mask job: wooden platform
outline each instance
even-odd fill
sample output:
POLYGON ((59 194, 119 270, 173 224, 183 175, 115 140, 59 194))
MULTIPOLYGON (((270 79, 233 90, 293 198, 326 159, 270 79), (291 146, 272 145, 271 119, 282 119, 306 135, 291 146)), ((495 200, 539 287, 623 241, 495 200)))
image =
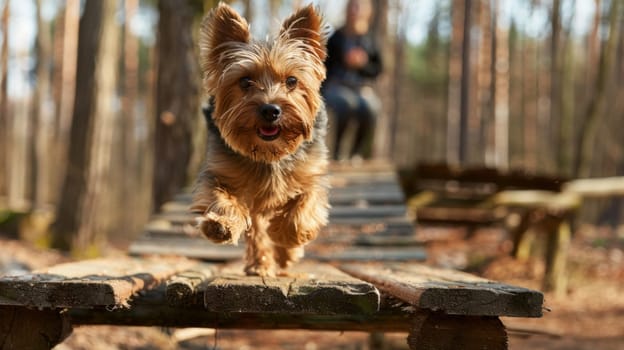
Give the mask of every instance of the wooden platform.
MULTIPOLYGON (((531 238, 536 231, 545 239, 546 250, 544 256, 546 269, 543 281, 543 289, 563 296, 567 290, 565 269, 570 235, 570 224, 581 203, 580 193, 587 193, 588 180, 569 180, 561 177, 541 176, 515 171, 503 171, 492 168, 463 168, 450 166, 446 164, 419 164, 414 169, 402 171, 403 186, 411 193, 416 193, 410 198, 408 206, 420 225, 461 225, 468 229, 469 235, 473 233, 477 227, 496 225, 507 230, 513 243, 512 255, 520 259, 528 258, 531 238)), ((611 188, 617 191, 619 184, 624 181, 607 180, 611 188)))
POLYGON ((427 253, 415 238, 411 220, 406 216, 402 197, 393 170, 386 165, 373 164, 357 170, 341 167, 332 169, 332 207, 331 223, 318 240, 308 247, 306 258, 289 271, 289 275, 272 278, 249 277, 242 274, 242 248, 212 245, 202 238, 189 235, 189 216, 184 210, 190 199, 187 194, 180 195, 147 225, 144 233, 130 248, 130 256, 93 260, 59 265, 25 275, 0 277, 0 349, 47 349, 62 341, 71 331, 72 325, 92 324, 265 329, 305 329, 380 332, 395 331, 408 332, 408 345, 414 349, 506 349, 506 331, 498 316, 538 317, 542 315, 543 296, 539 292, 486 280, 468 274, 422 265, 427 253))

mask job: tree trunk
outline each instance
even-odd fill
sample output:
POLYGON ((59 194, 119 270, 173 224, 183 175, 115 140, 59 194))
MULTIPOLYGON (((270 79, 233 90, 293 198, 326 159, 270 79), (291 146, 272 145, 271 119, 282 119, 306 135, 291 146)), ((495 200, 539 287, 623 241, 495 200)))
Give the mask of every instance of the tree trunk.
POLYGON ((611 77, 611 73, 614 65, 617 48, 618 37, 620 33, 619 27, 620 9, 620 1, 612 1, 609 12, 609 33, 606 43, 601 51, 599 64, 593 97, 588 106, 580 125, 578 140, 576 146, 575 152, 574 177, 586 177, 590 175, 590 169, 595 135, 600 116, 605 103, 607 83, 611 77))
POLYGON ((74 248, 83 255, 86 248, 88 252, 96 252, 111 231, 115 220, 125 208, 114 201, 121 187, 117 179, 122 171, 112 165, 120 163, 113 158, 116 141, 114 131, 119 129, 118 115, 114 109, 114 101, 116 96, 117 76, 117 67, 120 48, 120 37, 119 29, 115 21, 117 2, 113 1, 104 1, 102 13, 102 31, 95 75, 95 92, 94 129, 85 206, 83 210, 83 221, 78 231, 74 248))
POLYGON ((2 32, 2 46, 0 49, 0 133, 0 197, 8 195, 8 162, 9 146, 8 139, 9 135, 8 96, 8 51, 9 29, 8 25, 10 13, 10 1, 5 1, 0 20, 0 29, 2 32))
POLYGON ((476 97, 474 125, 471 128, 476 131, 471 134, 474 139, 475 149, 479 151, 477 157, 484 160, 486 165, 493 164, 494 145, 491 127, 493 117, 492 90, 494 67, 493 63, 494 53, 494 31, 493 24, 496 20, 496 13, 492 12, 491 0, 479 0, 479 16, 480 38, 479 51, 477 69, 476 97))
POLYGON ((560 60, 561 67, 560 104, 559 110, 560 112, 559 133, 558 170, 559 174, 565 177, 570 177, 572 174, 572 167, 574 143, 574 106, 576 98, 575 89, 575 84, 576 72, 574 68, 575 60, 575 50, 571 34, 575 13, 571 13, 565 26, 564 35, 562 39, 561 49, 562 53, 560 60))
MULTIPOLYGON (((130 207, 139 209, 139 201, 141 197, 138 192, 141 185, 138 178, 139 174, 137 148, 138 148, 136 135, 138 115, 136 109, 139 85, 139 45, 137 37, 131 31, 131 24, 137 13, 139 0, 125 0, 124 7, 123 58, 124 76, 123 74, 122 110, 116 130, 120 130, 121 141, 113 154, 120 155, 114 164, 120 168, 115 172, 116 182, 115 201, 123 202, 130 207), (130 193, 136 194, 129 196, 130 193)), ((131 211, 120 211, 117 227, 124 230, 128 233, 135 233, 137 226, 136 213, 131 211)))
POLYGON ((454 0, 452 3, 452 27, 451 40, 449 48, 448 88, 447 111, 446 161, 451 164, 459 164, 460 160, 459 150, 461 146, 459 142, 460 126, 460 110, 461 92, 462 70, 462 41, 464 37, 463 28, 465 5, 464 0, 454 0))
POLYGON ((500 11, 504 6, 504 1, 502 0, 496 4, 497 20, 494 29, 496 31, 495 56, 495 60, 494 65, 495 69, 494 80, 495 78, 494 89, 494 105, 495 133, 494 137, 495 149, 495 166, 500 169, 506 170, 509 165, 509 64, 509 49, 508 30, 507 23, 500 24, 500 11))
MULTIPOLYGON (((27 189, 29 173, 29 134, 31 118, 29 117, 31 98, 16 99, 11 105, 10 111, 8 113, 9 121, 7 142, 9 143, 8 160, 7 170, 9 170, 8 183, 8 204, 10 208, 21 210, 28 210, 29 208, 27 189)), ((16 59, 23 62, 29 58, 30 53, 26 51, 21 51, 16 54, 16 59)))
POLYGON ((557 165, 555 170, 557 173, 560 171, 558 161, 561 150, 560 134, 561 112, 561 95, 562 57, 560 52, 561 42, 561 0, 553 0, 551 16, 551 29, 550 52, 550 122, 548 147, 551 151, 552 161, 557 165))
POLYGON ((198 100, 198 71, 194 58, 191 30, 193 15, 188 3, 172 0, 160 0, 158 4, 160 15, 158 30, 158 64, 156 102, 155 157, 153 192, 153 209, 156 210, 179 190, 188 183, 187 171, 192 151, 192 131, 195 120, 199 117, 198 100))
POLYGON ((84 13, 80 21, 78 43, 78 53, 76 73, 76 85, 69 146, 67 169, 65 176, 52 234, 52 247, 66 251, 71 250, 75 239, 84 222, 84 212, 88 187, 89 170, 95 120, 95 110, 96 62, 101 46, 101 33, 103 18, 102 10, 105 2, 94 0, 85 1, 84 13))
MULTIPOLYGON (((52 189, 61 188, 65 175, 65 166, 69 160, 67 159, 69 139, 76 86, 78 37, 80 14, 80 0, 67 0, 61 17, 57 22, 57 33, 55 33, 55 73, 53 85, 53 91, 55 103, 55 125, 53 129, 53 141, 54 145, 52 155, 55 164, 64 166, 57 166, 50 174, 50 185, 52 189)), ((60 191, 56 190, 50 193, 52 203, 57 203, 60 191)))
POLYGON ((459 130, 459 163, 466 166, 469 145, 468 140, 468 123, 470 110, 471 106, 470 101, 471 61, 471 38, 472 16, 472 0, 465 0, 463 28, 462 54, 461 71, 460 111, 459 130))
MULTIPOLYGON (((602 16, 602 0, 594 0, 594 4, 595 10, 591 29, 587 37, 587 56, 586 73, 586 77, 585 81, 590 82, 595 80, 596 68, 598 65, 598 58, 600 54, 601 46, 601 42, 599 37, 599 33, 602 16)), ((590 97, 591 98, 594 86, 591 84, 585 84, 585 96, 590 97)))
POLYGON ((41 0, 36 0, 37 37, 35 42, 37 62, 36 71, 36 82, 34 94, 32 102, 30 133, 30 171, 29 176, 30 200, 31 208, 40 208, 45 204, 49 204, 50 196, 49 197, 50 186, 49 175, 52 169, 50 159, 46 154, 46 150, 50 149, 51 135, 50 114, 46 105, 49 97, 50 73, 48 66, 51 48, 51 40, 47 26, 42 17, 41 10, 41 0))

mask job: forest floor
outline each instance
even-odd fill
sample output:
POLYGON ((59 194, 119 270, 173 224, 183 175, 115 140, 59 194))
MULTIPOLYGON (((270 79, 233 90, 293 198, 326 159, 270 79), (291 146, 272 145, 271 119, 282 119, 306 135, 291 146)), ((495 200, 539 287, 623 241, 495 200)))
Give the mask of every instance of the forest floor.
MULTIPOLYGON (((569 255, 569 284, 565 297, 557 297, 549 293, 545 294, 545 315, 539 319, 503 318, 508 329, 510 350, 535 349, 573 350, 624 349, 624 232, 585 227, 576 231, 569 255)), ((371 339, 367 333, 300 331, 269 331, 248 331, 197 329, 172 330, 155 328, 98 326, 94 327, 77 327, 69 338, 55 350, 174 349, 369 349, 371 339)), ((480 229, 471 239, 465 239, 463 230, 438 228, 419 228, 419 235, 428 242, 429 262, 440 266, 461 268, 491 279, 539 290, 544 268, 540 255, 526 261, 518 261, 508 257, 509 243, 499 230, 480 229)), ((20 241, 0 239, 0 274, 25 272, 29 269, 39 268, 69 260, 58 253, 40 250, 20 241)), ((405 334, 387 334, 384 338, 385 349, 407 349, 405 334)), ((118 248, 124 250, 123 242, 118 248)))

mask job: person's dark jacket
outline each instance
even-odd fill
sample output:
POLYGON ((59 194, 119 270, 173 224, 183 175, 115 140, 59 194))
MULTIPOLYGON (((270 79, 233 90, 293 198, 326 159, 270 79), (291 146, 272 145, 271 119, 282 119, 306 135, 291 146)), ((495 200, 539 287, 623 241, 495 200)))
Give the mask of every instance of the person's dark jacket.
POLYGON ((382 62, 380 53, 374 39, 371 34, 360 36, 347 36, 343 27, 332 34, 328 41, 328 56, 326 61, 327 73, 327 80, 340 83, 354 87, 359 87, 366 83, 367 80, 374 78, 382 71, 382 62), (363 67, 356 70, 348 68, 344 60, 345 55, 352 47, 359 47, 366 51, 368 58, 368 63, 363 67))

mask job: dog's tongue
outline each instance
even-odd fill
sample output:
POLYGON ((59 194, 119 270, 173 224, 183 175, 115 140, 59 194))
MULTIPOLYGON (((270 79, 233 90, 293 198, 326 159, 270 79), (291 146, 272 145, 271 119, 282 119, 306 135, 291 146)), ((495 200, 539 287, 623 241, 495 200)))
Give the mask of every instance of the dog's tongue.
POLYGON ((274 126, 271 126, 267 127, 261 127, 260 129, 260 133, 264 136, 272 136, 276 135, 279 131, 279 127, 274 126))

